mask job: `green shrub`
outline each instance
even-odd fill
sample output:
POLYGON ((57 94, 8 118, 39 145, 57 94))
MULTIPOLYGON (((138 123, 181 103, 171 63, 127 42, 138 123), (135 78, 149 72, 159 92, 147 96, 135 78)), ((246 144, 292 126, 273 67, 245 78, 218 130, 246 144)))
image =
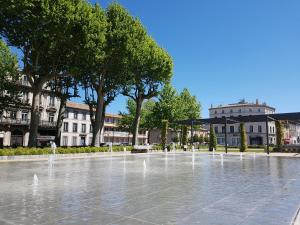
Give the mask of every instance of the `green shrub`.
POLYGON ((209 151, 213 151, 213 149, 217 150, 217 140, 214 128, 212 124, 210 124, 210 129, 209 144, 209 151))
MULTIPOLYGON (((52 154, 52 149, 50 148, 36 148, 20 147, 18 148, 10 148, 0 149, 0 156, 4 156, 23 155, 43 155, 52 154)), ((105 146, 106 147, 58 147, 56 150, 56 154, 66 154, 85 153, 107 152, 109 151, 109 147, 105 146)), ((113 151, 116 152, 124 151, 124 147, 126 147, 126 151, 130 151, 134 148, 132 146, 113 146, 113 151)))
POLYGON ((240 125, 240 152, 245 152, 247 149, 247 137, 246 132, 245 125, 246 124, 242 123, 240 125))

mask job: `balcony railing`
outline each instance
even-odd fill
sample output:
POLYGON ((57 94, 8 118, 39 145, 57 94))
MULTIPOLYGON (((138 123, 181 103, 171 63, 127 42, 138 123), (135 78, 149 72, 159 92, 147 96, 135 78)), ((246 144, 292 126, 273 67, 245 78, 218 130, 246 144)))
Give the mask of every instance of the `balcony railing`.
MULTIPOLYGON (((30 119, 17 119, 5 118, 1 118, 0 120, 0 124, 9 125, 25 125, 29 126, 30 124, 30 119)), ((42 120, 39 122, 39 126, 44 127, 55 127, 56 125, 56 121, 51 122, 49 121, 42 120)))

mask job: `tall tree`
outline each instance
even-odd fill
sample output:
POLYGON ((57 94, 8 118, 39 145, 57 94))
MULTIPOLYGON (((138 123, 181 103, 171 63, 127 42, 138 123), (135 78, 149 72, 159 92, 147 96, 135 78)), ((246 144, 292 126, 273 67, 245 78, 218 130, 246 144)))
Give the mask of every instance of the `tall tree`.
POLYGON ((16 85, 16 84, 19 80, 20 77, 18 69, 18 64, 16 56, 15 56, 11 53, 9 48, 5 43, 5 42, 0 39, 0 103, 1 101, 0 108, 0 114, 6 109, 11 106, 16 106, 20 104, 19 95, 20 90, 16 85))
POLYGON ((83 79, 81 81, 86 91, 85 101, 90 106, 90 110, 92 121, 93 131, 92 146, 99 146, 101 134, 104 122, 105 110, 106 106, 117 96, 120 87, 126 80, 125 65, 126 67, 126 50, 128 47, 128 41, 131 37, 130 34, 133 33, 134 25, 134 19, 123 7, 116 3, 112 3, 107 9, 104 14, 98 5, 94 7, 97 17, 94 28, 89 31, 88 43, 85 47, 85 52, 82 56, 83 79), (105 27, 105 29, 99 29, 99 27, 105 27))
POLYGON ((37 140, 38 127, 40 119, 40 95, 46 83, 51 80, 56 76, 64 76, 72 71, 72 64, 75 60, 82 47, 82 40, 84 40, 85 29, 88 29, 87 24, 91 11, 90 5, 84 0, 62 0, 58 1, 40 0, 21 0, 17 1, 13 0, 0 0, 0 35, 6 39, 9 44, 21 50, 23 61, 23 72, 28 78, 31 88, 31 92, 33 93, 30 124, 29 146, 36 146, 37 140))
POLYGON ((172 74, 173 64, 171 58, 166 51, 158 46, 153 39, 146 35, 142 26, 137 20, 136 23, 136 27, 134 36, 137 37, 132 42, 132 47, 128 51, 128 73, 130 78, 123 89, 123 95, 130 97, 136 102, 136 106, 134 122, 134 128, 132 144, 134 145, 138 144, 138 136, 141 114, 142 105, 144 100, 153 98, 153 97, 157 96, 162 86, 170 81, 172 74))

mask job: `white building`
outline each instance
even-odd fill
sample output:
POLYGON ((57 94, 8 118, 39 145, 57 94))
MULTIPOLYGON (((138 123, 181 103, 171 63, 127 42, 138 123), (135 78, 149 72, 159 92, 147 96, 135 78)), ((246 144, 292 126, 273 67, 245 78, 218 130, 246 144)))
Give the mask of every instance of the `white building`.
MULTIPOLYGON (((22 102, 29 104, 25 106, 13 108, 8 108, 0 117, 0 147, 5 146, 27 146, 29 135, 30 113, 32 98, 32 94, 30 91, 30 85, 25 76, 19 81, 22 88, 22 102)), ((92 136, 91 124, 88 105, 71 102, 67 103, 65 118, 62 125, 61 146, 79 146, 90 145, 92 136)), ((40 122, 38 130, 38 143, 42 144, 54 139, 56 132, 56 125, 60 103, 59 99, 52 96, 50 90, 44 88, 40 97, 40 105, 41 113, 40 122)), ((103 134, 100 141, 103 142, 111 142, 115 144, 126 143, 131 143, 132 135, 127 132, 119 131, 117 123, 120 116, 112 114, 106 114, 103 134)), ((147 142, 147 133, 142 132, 139 136, 139 143, 143 144, 147 142)))
MULTIPOLYGON (((269 106, 265 103, 260 104, 257 99, 256 103, 249 103, 243 100, 237 103, 225 105, 220 105, 216 107, 210 107, 209 112, 210 118, 218 118, 234 116, 234 117, 241 116, 257 115, 268 114, 275 114, 275 108, 269 106)), ((267 143, 266 123, 262 122, 252 122, 250 123, 245 123, 247 138, 248 145, 252 145, 256 146, 259 145, 263 145, 267 143)), ((239 126, 238 122, 237 124, 229 124, 227 127, 227 144, 230 146, 238 146, 240 143, 240 137, 239 126)), ((215 124, 214 127, 217 138, 218 144, 223 145, 225 144, 225 126, 222 124, 215 124)), ((276 144, 276 131, 275 122, 271 121, 270 120, 268 130, 269 128, 269 144, 276 144)))
MULTIPOLYGON (((71 102, 67 102, 65 114, 65 118, 62 125, 61 146, 79 146, 90 145, 92 141, 92 129, 88 105, 79 103, 71 102)), ((120 115, 112 114, 106 114, 105 119, 104 125, 100 142, 102 143, 125 144, 130 144, 132 140, 132 135, 126 132, 119 130, 118 125, 118 121, 121 117, 120 115)), ((147 132, 140 132, 139 139, 139 144, 146 144, 147 140, 147 132)))

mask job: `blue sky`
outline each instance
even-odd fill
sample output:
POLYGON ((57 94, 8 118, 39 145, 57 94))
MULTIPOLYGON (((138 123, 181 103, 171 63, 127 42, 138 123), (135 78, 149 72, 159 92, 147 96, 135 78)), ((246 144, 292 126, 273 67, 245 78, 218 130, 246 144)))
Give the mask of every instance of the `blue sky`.
MULTIPOLYGON (((257 98, 277 108, 277 112, 291 112, 300 111, 300 96, 299 86, 300 82, 300 0, 167 0, 120 0, 119 2, 129 10, 134 16, 139 17, 151 36, 170 53, 174 61, 174 74, 172 83, 179 91, 186 87, 196 96, 202 105, 202 116, 207 118, 210 105, 232 103, 244 98, 249 101, 253 101, 257 98)), ((116 113, 125 109, 125 97, 118 97, 116 101, 110 105, 107 112, 116 113)), ((94 0, 91 2, 98 2, 102 7, 106 7, 112 0, 94 0)))
MULTIPOLYGON (((179 91, 186 87, 199 99, 203 107, 202 116, 207 118, 210 105, 231 103, 243 98, 252 102, 257 98, 277 108, 277 112, 287 112, 300 111, 300 89, 300 1, 296 0, 193 0, 120 0, 119 2, 123 5, 135 16, 139 17, 152 37, 172 55, 174 62, 174 74, 172 83, 179 91)), ((124 98, 119 98, 110 106, 109 111, 114 112, 124 109, 124 98)), ((94 1, 105 7, 112 1, 108 0, 94 1)))

